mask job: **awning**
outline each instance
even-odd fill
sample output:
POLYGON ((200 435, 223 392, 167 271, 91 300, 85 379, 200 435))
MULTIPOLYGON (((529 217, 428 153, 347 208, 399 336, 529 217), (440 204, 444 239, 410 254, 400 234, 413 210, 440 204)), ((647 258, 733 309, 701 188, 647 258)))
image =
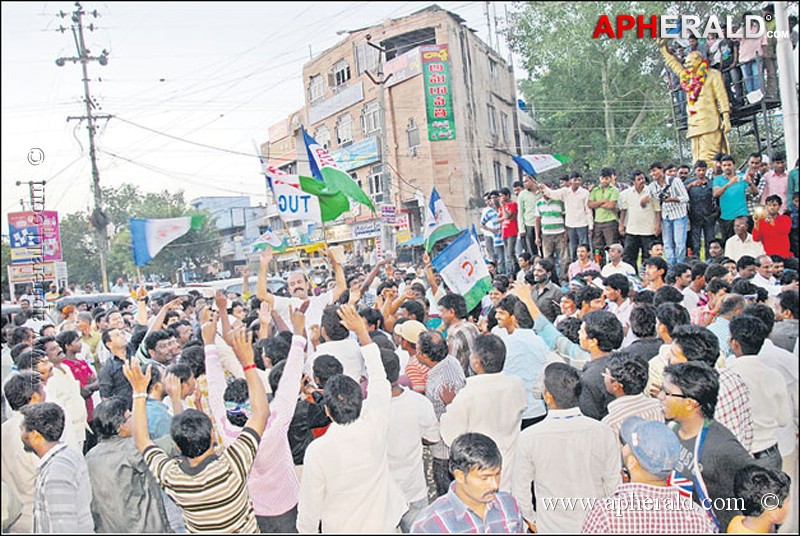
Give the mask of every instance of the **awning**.
POLYGON ((418 236, 414 238, 413 238, 409 241, 397 245, 398 248, 407 247, 420 246, 423 244, 424 238, 423 236, 418 236))

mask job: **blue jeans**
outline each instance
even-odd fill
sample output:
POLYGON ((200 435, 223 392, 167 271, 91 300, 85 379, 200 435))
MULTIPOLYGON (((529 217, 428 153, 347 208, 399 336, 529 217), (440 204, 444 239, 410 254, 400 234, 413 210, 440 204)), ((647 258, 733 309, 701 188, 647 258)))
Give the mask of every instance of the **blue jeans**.
POLYGON ((566 227, 568 236, 571 262, 574 262, 577 258, 576 251, 578 246, 584 244, 590 246, 588 226, 583 227, 566 227))
POLYGON ((740 65, 745 84, 746 92, 749 93, 761 88, 761 82, 763 59, 761 56, 757 56, 756 58, 740 65))
POLYGON ((686 216, 674 220, 662 219, 662 235, 667 262, 671 267, 677 262, 682 262, 686 256, 686 246, 688 222, 688 216, 686 216))

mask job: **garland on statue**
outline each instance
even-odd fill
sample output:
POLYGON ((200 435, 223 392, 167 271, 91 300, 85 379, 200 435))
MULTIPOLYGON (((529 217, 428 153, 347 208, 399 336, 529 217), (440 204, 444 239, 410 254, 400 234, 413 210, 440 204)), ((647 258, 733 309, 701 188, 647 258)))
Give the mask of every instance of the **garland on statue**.
MULTIPOLYGON (((686 93, 689 104, 694 104, 697 100, 707 78, 709 70, 708 60, 702 60, 696 71, 684 69, 680 76, 680 86, 686 93)), ((697 113, 694 110, 689 113, 697 113)))

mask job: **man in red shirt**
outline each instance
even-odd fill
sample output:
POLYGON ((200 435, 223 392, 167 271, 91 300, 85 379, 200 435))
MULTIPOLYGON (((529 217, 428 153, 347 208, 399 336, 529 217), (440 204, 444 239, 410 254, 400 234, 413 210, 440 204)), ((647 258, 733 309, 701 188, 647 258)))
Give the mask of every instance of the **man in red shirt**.
POLYGON ((785 258, 793 256, 790 249, 790 234, 792 226, 792 221, 790 216, 780 214, 780 210, 782 203, 780 196, 776 195, 771 195, 766 200, 767 216, 759 220, 755 223, 752 235, 753 240, 762 242, 766 255, 779 255, 785 258))
POLYGON ((510 188, 505 187, 500 190, 500 197, 501 205, 499 213, 499 218, 501 222, 501 235, 504 245, 506 265, 505 270, 507 275, 512 276, 518 272, 519 268, 515 251, 518 232, 518 225, 517 221, 518 209, 517 203, 512 201, 510 188))

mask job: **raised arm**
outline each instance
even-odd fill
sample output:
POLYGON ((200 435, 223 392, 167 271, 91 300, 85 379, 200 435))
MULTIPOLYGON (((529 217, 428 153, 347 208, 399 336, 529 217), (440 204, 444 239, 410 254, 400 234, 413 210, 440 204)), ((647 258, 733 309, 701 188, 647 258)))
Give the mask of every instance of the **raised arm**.
POLYGON ((232 332, 232 344, 234 351, 242 366, 248 387, 249 398, 252 411, 250 418, 246 421, 245 426, 255 431, 260 438, 263 434, 269 414, 269 407, 264 386, 258 374, 254 359, 254 354, 252 344, 252 332, 246 335, 245 328, 238 328, 232 332))
POLYGON ((361 286, 360 291, 362 296, 366 294, 375 278, 376 278, 382 268, 387 265, 391 263, 393 259, 387 258, 378 262, 374 268, 370 272, 366 278, 361 286))
POLYGON ((428 253, 424 251, 423 255, 423 259, 425 270, 426 278, 431 286, 431 293, 435 296, 438 291, 439 287, 435 279, 434 272, 432 266, 430 257, 428 253))
POLYGON ((259 269, 257 279, 257 288, 256 293, 258 300, 265 301, 274 309, 274 296, 268 292, 267 283, 269 264, 272 258, 272 249, 268 246, 260 253, 259 264, 259 269))
POLYGON ((370 338, 366 321, 352 305, 344 305, 338 310, 338 314, 342 321, 342 325, 356 334, 361 345, 361 351, 364 359, 369 380, 368 395, 365 405, 371 408, 379 408, 375 411, 388 421, 391 402, 391 386, 386 377, 386 373, 380 355, 380 351, 377 345, 370 338))
POLYGON ((242 273, 243 284, 242 291, 242 299, 246 301, 250 298, 251 292, 250 294, 249 279, 249 268, 246 264, 242 269, 241 273, 242 273))
POLYGON ((332 250, 326 248, 325 252, 332 264, 335 278, 335 286, 332 295, 332 302, 334 303, 338 301, 338 300, 347 289, 346 280, 343 268, 337 259, 332 250))
POLYGON ((151 366, 148 365, 145 373, 143 373, 139 364, 134 361, 132 366, 127 362, 123 363, 123 373, 131 385, 133 390, 133 437, 138 450, 143 453, 147 447, 154 444, 150 438, 148 429, 146 405, 147 390, 151 377, 151 366))
POLYGON ((667 44, 666 40, 662 39, 659 42, 659 49, 664 59, 666 64, 676 75, 680 76, 683 71, 683 66, 679 60, 667 49, 667 44))
POLYGON ((229 344, 231 344, 231 333, 232 329, 230 324, 230 320, 227 311, 227 299, 221 290, 216 290, 214 298, 215 303, 218 312, 222 328, 222 338, 229 344))

